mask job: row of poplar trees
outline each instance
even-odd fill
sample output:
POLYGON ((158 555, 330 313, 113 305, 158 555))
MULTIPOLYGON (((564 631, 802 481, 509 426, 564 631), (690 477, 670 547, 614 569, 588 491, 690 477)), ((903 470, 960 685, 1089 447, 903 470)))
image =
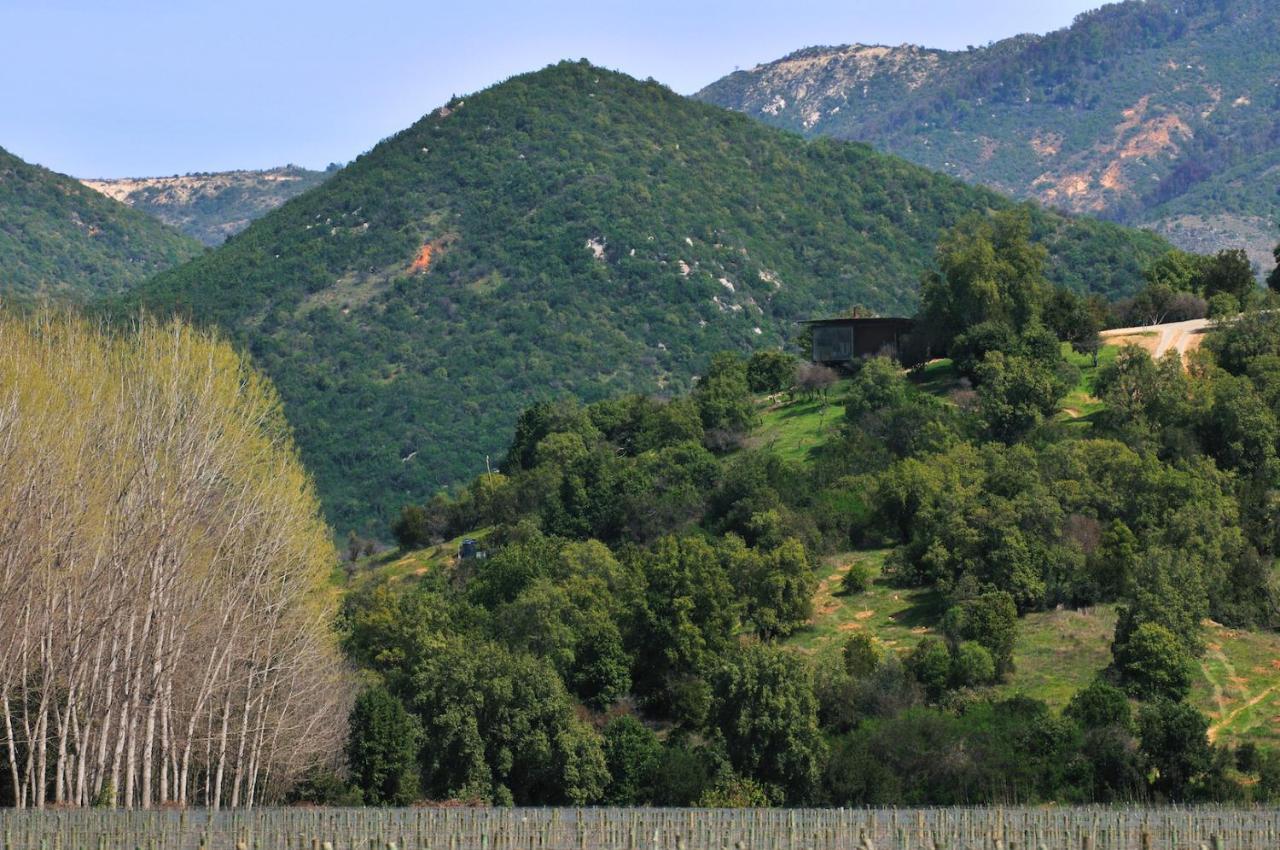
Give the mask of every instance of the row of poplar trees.
POLYGON ((332 632, 334 598, 324 585, 336 555, 308 478, 298 461, 274 390, 222 341, 184 325, 140 319, 126 333, 114 333, 72 316, 47 313, 26 316, 0 315, 0 765, 0 792, 16 807, 107 805, 148 808, 163 805, 249 806, 272 799, 316 759, 339 748, 351 690, 332 632))

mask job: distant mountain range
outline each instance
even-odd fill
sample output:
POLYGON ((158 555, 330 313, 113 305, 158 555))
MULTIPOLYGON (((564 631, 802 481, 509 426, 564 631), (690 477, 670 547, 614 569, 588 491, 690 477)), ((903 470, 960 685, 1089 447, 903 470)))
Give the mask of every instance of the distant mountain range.
POLYGON ((150 215, 209 246, 219 246, 227 237, 244 229, 250 222, 295 196, 320 184, 337 169, 336 165, 323 172, 288 165, 271 169, 186 174, 181 176, 101 179, 81 179, 84 184, 116 200, 150 215))
POLYGON ((72 178, 26 162, 0 148, 0 296, 8 300, 40 296, 81 300, 125 291, 155 273, 197 256, 203 248, 194 240, 148 216, 90 190, 72 178))
POLYGON ((917 163, 1018 197, 1035 198, 1047 205, 1152 227, 1183 247, 1203 251, 1245 246, 1262 271, 1272 268, 1271 248, 1280 237, 1280 4, 1272 0, 1132 0, 1080 15, 1071 27, 1043 36, 1020 36, 964 51, 865 45, 806 48, 777 61, 733 73, 698 92, 698 98, 804 134, 859 140, 917 163))
MULTIPOLYGON (((571 394, 587 401, 626 391, 658 393, 685 389, 713 351, 779 345, 795 333, 795 320, 859 305, 882 312, 909 312, 940 231, 968 213, 1011 206, 1006 198, 859 145, 801 138, 637 80, 583 63, 563 63, 451 102, 372 149, 318 187, 273 210, 209 254, 149 281, 124 306, 178 311, 220 326, 247 348, 278 386, 301 449, 337 530, 380 530, 401 505, 474 474, 502 452, 518 411, 536 399, 571 394)), ((1051 275, 1062 284, 1116 295, 1136 288, 1143 265, 1170 247, 1151 233, 1033 210, 1033 231, 1051 250, 1051 275)))

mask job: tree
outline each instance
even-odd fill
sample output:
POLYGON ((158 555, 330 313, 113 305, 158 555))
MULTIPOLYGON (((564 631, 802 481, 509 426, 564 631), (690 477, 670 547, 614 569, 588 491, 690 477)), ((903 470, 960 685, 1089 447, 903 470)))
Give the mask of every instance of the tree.
POLYGON ((717 655, 727 646, 736 619, 732 589, 718 553, 702 538, 668 536, 657 542, 652 552, 637 556, 638 568, 647 579, 634 656, 639 662, 634 672, 637 687, 642 695, 661 704, 673 679, 710 670, 717 655))
POLYGON ((944 642, 932 637, 924 637, 906 658, 906 667, 925 690, 931 699, 936 700, 944 693, 951 681, 951 655, 944 642))
POLYGON ((996 679, 996 668, 990 652, 983 646, 973 641, 965 641, 957 645, 951 658, 950 686, 954 688, 974 687, 989 684, 996 679))
POLYGON ((1273 251, 1273 255, 1276 265, 1268 275, 1267 280, 1267 285, 1270 290, 1280 292, 1280 245, 1279 243, 1273 251))
POLYGON ((500 644, 451 635, 436 652, 422 661, 412 678, 412 709, 424 728, 423 771, 426 792, 434 798, 478 798, 506 804, 585 804, 599 800, 609 779, 600 737, 575 716, 574 705, 553 668, 547 662, 524 653, 511 652, 500 644))
POLYGON ((814 793, 825 748, 818 727, 811 677, 804 661, 782 650, 753 644, 731 654, 718 669, 713 678, 713 723, 724 735, 727 752, 734 769, 744 777, 756 779, 777 790, 781 798, 791 803, 807 802, 814 793))
POLYGON ((604 725, 603 742, 606 763, 610 778, 604 794, 604 802, 611 805, 626 806, 644 805, 653 801, 658 770, 662 760, 663 748, 655 734, 632 715, 619 715, 604 725))
POLYGON ((1030 242, 1030 217, 1025 207, 989 215, 970 215, 942 236, 937 249, 937 270, 925 276, 921 292, 922 314, 940 344, 945 347, 958 335, 971 327, 990 321, 1004 322, 1018 332, 1037 316, 1047 292, 1044 269, 1047 254, 1044 248, 1030 242))
POLYGON ((1205 266, 1200 276, 1199 292, 1206 298, 1210 298, 1216 294, 1223 293, 1230 295, 1240 304, 1245 303, 1258 287, 1251 263, 1246 252, 1242 249, 1225 249, 1218 252, 1205 266))
POLYGON ((1178 802, 1186 800, 1193 791, 1193 783, 1212 767, 1212 753, 1207 737, 1208 722, 1204 715, 1188 704, 1165 699, 1158 699, 1143 708, 1139 715, 1139 733, 1142 754, 1148 765, 1156 774, 1151 786, 1168 800, 1178 802))
POLYGON ((1137 626, 1124 642, 1113 645, 1115 661, 1131 693, 1143 698, 1163 697, 1177 700, 1185 697, 1190 690, 1191 680, 1191 658, 1183 645, 1170 630, 1156 623, 1147 622, 1137 626))
POLYGON ((803 544, 793 538, 788 538, 772 550, 747 557, 750 564, 746 569, 747 616, 755 626, 760 637, 767 639, 786 636, 805 623, 813 612, 812 600, 817 581, 803 544))
POLYGON ((845 672, 856 679, 862 679, 871 675, 880 665, 883 654, 875 639, 870 634, 859 632, 851 636, 846 642, 842 650, 845 672))
POLYGON ((1057 402, 1066 391, 1054 373, 1037 362, 1021 356, 1009 356, 994 351, 988 353, 979 368, 978 405, 979 411, 990 433, 998 439, 1011 442, 1025 434, 1057 410, 1057 402))
POLYGON ((773 393, 785 390, 791 386, 796 374, 797 360, 792 354, 779 350, 755 351, 748 360, 746 369, 748 385, 753 393, 773 393))
POLYGON ((1100 678, 1095 678, 1089 685, 1074 694, 1063 712, 1064 716, 1075 722, 1083 729, 1088 730, 1114 726, 1129 731, 1135 730, 1132 712, 1128 698, 1122 690, 1100 678))
POLYGON ((1017 608, 1012 595, 1006 591, 992 591, 963 601, 949 609, 943 618, 943 629, 949 640, 957 644, 966 641, 975 641, 990 653, 995 669, 995 675, 1004 676, 1013 671, 1013 653, 1018 630, 1017 608))
POLYGON ((352 693, 332 628, 337 605, 329 577, 339 558, 273 388, 223 340, 178 321, 162 323, 142 317, 116 333, 72 316, 37 311, 24 317, 0 317, 0 509, 0 748, 13 806, 108 804, 144 808, 162 805, 246 806, 277 800, 309 769, 330 764, 341 749, 352 693))
POLYGON ((711 449, 724 449, 734 445, 749 429, 754 416, 747 376, 746 366, 738 355, 731 352, 723 352, 713 357, 706 373, 697 383, 693 393, 711 449))
POLYGON ((368 805, 407 806, 419 798, 418 749, 421 743, 422 729, 416 718, 408 713, 400 701, 381 686, 374 686, 364 691, 357 699, 351 713, 347 758, 353 781, 362 793, 362 801, 368 805))
POLYGON ((402 551, 417 549, 427 546, 431 541, 428 513, 423 507, 416 505, 406 505, 402 509, 399 517, 392 527, 392 533, 402 551))

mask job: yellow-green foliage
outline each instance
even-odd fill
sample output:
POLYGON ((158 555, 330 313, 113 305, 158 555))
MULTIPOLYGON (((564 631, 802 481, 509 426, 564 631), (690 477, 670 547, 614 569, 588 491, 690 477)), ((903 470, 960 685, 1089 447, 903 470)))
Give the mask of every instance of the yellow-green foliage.
POLYGON ((0 692, 18 686, 58 690, 67 704, 56 709, 78 725, 54 724, 49 701, 0 699, 6 721, 0 745, 18 781, 15 804, 85 804, 94 799, 143 806, 172 801, 241 804, 268 795, 267 773, 276 784, 333 750, 345 715, 342 667, 331 628, 335 600, 325 584, 336 554, 272 386, 219 338, 176 321, 136 320, 128 333, 114 334, 71 315, 42 313, 29 317, 0 315, 0 584, 0 692), (218 776, 206 792, 201 774, 207 768, 218 776), (126 758, 104 759, 97 752, 124 752, 126 758), (57 784, 32 778, 57 775, 57 784))

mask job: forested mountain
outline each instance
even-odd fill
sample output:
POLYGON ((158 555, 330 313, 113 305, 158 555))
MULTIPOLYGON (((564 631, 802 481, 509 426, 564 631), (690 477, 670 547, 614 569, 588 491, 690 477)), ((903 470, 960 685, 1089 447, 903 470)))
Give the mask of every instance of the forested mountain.
POLYGON ((149 276, 194 257, 202 251, 198 243, 146 215, 100 195, 71 178, 28 163, 0 147, 0 297, 23 297, 37 294, 81 298, 122 292, 149 276))
MULTIPOLYGON (((910 311, 940 230, 970 211, 1008 207, 1009 200, 855 144, 804 140, 737 114, 678 96, 664 87, 593 67, 585 62, 556 65, 449 103, 363 155, 320 187, 291 200, 203 258, 153 279, 132 301, 218 324, 248 348, 279 389, 302 452, 338 532, 360 527, 379 532, 399 505, 475 473, 500 451, 519 410, 536 399, 571 394, 589 402, 621 391, 678 392, 714 351, 780 343, 803 317, 860 306, 883 312, 910 311)), ((1033 210, 1032 232, 1050 248, 1049 277, 1070 287, 1120 294, 1138 286, 1141 269, 1168 246, 1153 234, 1033 210)))
POLYGON ((315 171, 292 165, 272 169, 193 173, 180 176, 102 179, 81 179, 85 185, 130 206, 147 213, 209 246, 218 246, 229 236, 244 229, 250 222, 295 196, 322 183, 339 166, 335 165, 324 171, 315 171))
POLYGON ((1280 139, 1280 7, 1269 0, 1132 0, 1080 15, 1071 27, 1042 36, 1019 36, 965 51, 859 45, 807 48, 777 61, 728 75, 695 96, 806 134, 862 140, 923 165, 1021 197, 1036 198, 1049 205, 1155 227, 1189 250, 1245 246, 1264 272, 1273 266, 1270 254, 1280 213, 1276 149, 1280 139))

